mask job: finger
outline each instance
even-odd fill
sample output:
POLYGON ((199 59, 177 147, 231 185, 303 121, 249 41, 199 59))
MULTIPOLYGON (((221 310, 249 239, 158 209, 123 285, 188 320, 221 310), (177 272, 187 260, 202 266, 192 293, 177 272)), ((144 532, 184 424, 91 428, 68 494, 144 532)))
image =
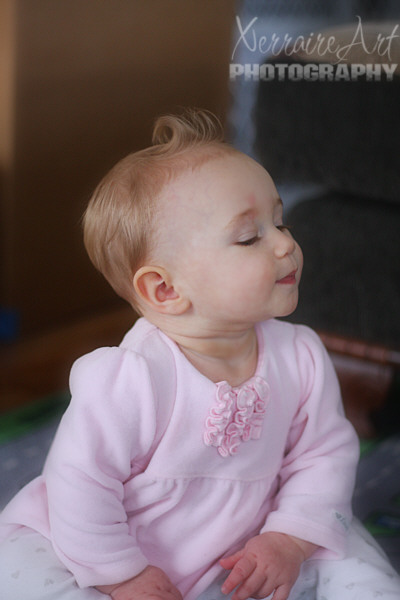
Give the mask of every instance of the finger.
POLYGON ((170 592, 172 596, 175 600, 183 600, 183 597, 180 591, 174 586, 172 586, 170 590, 170 592))
MULTIPOLYGON (((159 589, 153 593, 151 592, 146 595, 147 600, 183 600, 183 596, 181 594, 178 589, 163 590, 159 589)), ((129 597, 133 599, 139 596, 139 594, 135 594, 129 597)), ((123 600, 128 597, 124 597, 120 599, 123 600)))
POLYGON ((229 593, 236 587, 248 578, 254 570, 256 566, 256 563, 245 556, 238 561, 225 581, 221 589, 222 593, 227 594, 229 593))
POLYGON ((286 600, 288 599, 291 588, 292 587, 287 585, 283 585, 278 587, 275 591, 273 598, 273 600, 286 600))
POLYGON ((265 598, 274 591, 274 585, 269 583, 266 580, 265 574, 256 569, 251 574, 236 590, 231 600, 245 600, 250 597, 259 598, 265 598))
POLYGON ((229 570, 233 568, 239 560, 243 557, 245 551, 241 550, 230 556, 222 558, 219 562, 224 569, 229 570))
POLYGON ((179 590, 176 589, 174 593, 174 598, 177 600, 183 600, 183 597, 179 590))

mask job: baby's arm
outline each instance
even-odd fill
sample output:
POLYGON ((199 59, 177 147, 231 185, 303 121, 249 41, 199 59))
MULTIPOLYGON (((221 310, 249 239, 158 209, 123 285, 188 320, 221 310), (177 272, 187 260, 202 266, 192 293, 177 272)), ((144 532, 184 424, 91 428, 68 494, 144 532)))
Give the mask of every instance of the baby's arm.
POLYGON ((165 573, 159 568, 152 566, 148 566, 138 575, 125 582, 119 584, 96 587, 100 592, 110 595, 113 600, 182 600, 182 596, 178 589, 173 585, 165 573))
POLYGON ((275 591, 274 600, 286 600, 298 576, 302 563, 313 554, 317 547, 313 544, 285 534, 273 532, 266 532, 251 538, 241 550, 228 557, 221 559, 220 563, 223 568, 232 570, 230 574, 225 581, 222 587, 222 592, 228 594, 237 588, 231 600, 245 600, 250 597, 257 598, 265 598, 275 591))
POLYGON ((117 348, 104 348, 95 351, 76 362, 71 373, 71 403, 62 420, 44 469, 53 544, 58 556, 75 577, 79 586, 86 587, 126 581, 141 573, 150 564, 137 541, 134 527, 130 528, 124 501, 126 492, 124 483, 140 472, 141 462, 153 443, 156 424, 156 407, 153 390, 145 361, 133 353, 117 348))

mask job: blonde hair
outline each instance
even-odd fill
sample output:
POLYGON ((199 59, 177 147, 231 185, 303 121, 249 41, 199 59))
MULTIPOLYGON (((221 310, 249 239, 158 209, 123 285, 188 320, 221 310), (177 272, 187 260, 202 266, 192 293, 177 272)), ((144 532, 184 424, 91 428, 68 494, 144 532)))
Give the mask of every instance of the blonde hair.
POLYGON ((223 142, 223 129, 217 118, 207 111, 188 110, 180 116, 168 115, 158 118, 153 131, 152 146, 129 155, 114 166, 98 185, 89 203, 83 218, 84 236, 84 243, 89 256, 94 265, 105 277, 117 293, 138 309, 133 288, 133 277, 138 268, 143 265, 151 250, 154 239, 154 220, 156 200, 160 195, 165 184, 175 178, 185 170, 197 168, 207 161, 224 153, 236 152, 233 148, 223 142))

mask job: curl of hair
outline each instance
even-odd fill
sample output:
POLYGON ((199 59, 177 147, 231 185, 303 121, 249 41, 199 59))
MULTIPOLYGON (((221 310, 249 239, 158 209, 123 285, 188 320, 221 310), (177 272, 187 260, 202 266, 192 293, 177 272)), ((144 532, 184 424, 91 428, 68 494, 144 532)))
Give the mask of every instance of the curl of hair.
POLYGON ((179 152, 197 144, 206 144, 223 142, 224 138, 224 133, 221 123, 213 113, 203 110, 187 109, 182 115, 165 115, 158 118, 154 127, 152 139, 153 145, 157 146, 160 151, 165 153, 174 152, 179 152))

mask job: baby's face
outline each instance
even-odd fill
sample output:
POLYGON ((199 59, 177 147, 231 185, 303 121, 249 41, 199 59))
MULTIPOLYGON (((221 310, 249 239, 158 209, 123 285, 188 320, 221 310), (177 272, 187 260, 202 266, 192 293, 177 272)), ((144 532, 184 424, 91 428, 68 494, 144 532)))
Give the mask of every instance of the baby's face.
POLYGON ((258 163, 242 154, 229 154, 209 161, 193 171, 187 172, 167 185, 161 199, 160 224, 156 255, 170 271, 174 281, 192 302, 193 310, 215 323, 253 323, 266 319, 290 314, 296 307, 298 299, 298 287, 303 263, 301 250, 287 229, 283 227, 281 201, 271 177, 258 163))

